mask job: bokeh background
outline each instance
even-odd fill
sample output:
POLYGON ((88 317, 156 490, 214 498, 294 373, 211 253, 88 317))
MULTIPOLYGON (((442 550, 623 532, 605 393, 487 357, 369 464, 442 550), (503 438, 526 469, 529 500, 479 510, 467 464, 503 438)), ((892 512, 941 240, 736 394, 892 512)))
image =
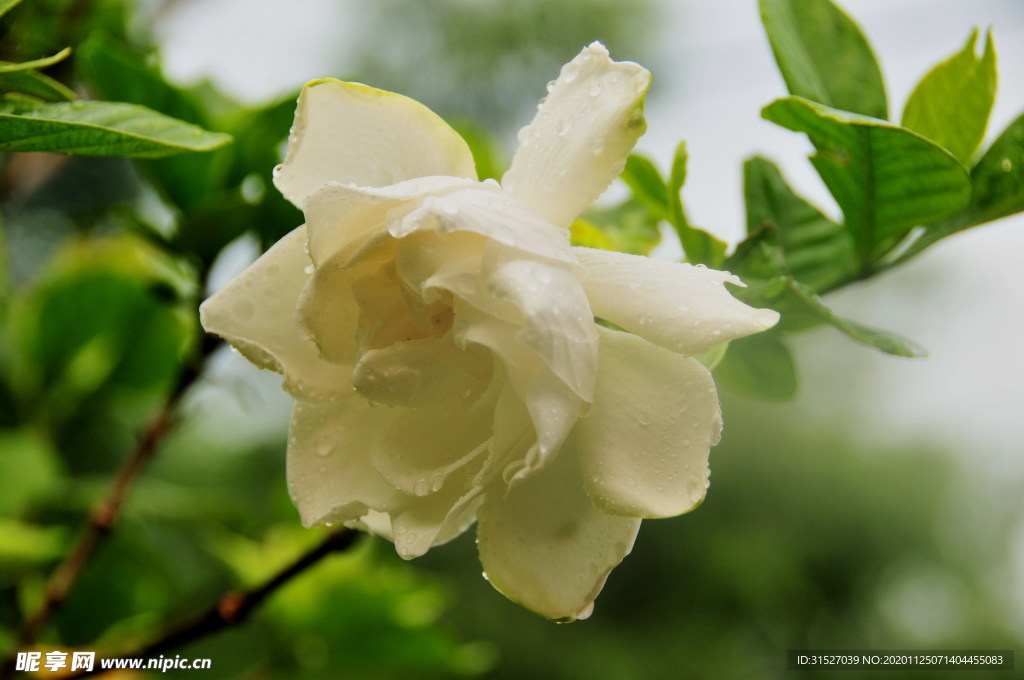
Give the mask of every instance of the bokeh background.
MULTIPOLYGON (((186 228, 188 249, 211 267, 208 289, 221 285, 302 218, 275 195, 268 177, 282 149, 297 89, 305 80, 332 75, 402 92, 431 106, 489 154, 488 166, 500 174, 547 81, 586 43, 600 38, 616 58, 640 61, 655 74, 647 106, 649 131, 637 147, 665 167, 678 140, 688 141, 691 167, 683 196, 693 222, 734 242, 743 228, 740 163, 755 152, 777 160, 801 193, 834 215, 838 212, 806 160, 807 141, 759 119, 760 107, 785 94, 752 0, 583 0, 500 2, 496 0, 172 0, 165 2, 27 0, 0 23, 0 59, 29 58, 75 45, 80 60, 51 74, 109 99, 159 101, 167 113, 236 132, 237 148, 210 165, 186 160, 150 163, 27 155, 2 160, 3 260, 0 374, 0 648, 7 650, 17 621, 37 600, 46 577, 167 390, 195 331, 187 308, 203 297, 193 266, 153 245, 164 235, 186 228), (132 62, 160 70, 187 98, 130 76, 132 62)), ((712 487, 701 509, 682 518, 645 522, 633 553, 614 571, 590 621, 555 626, 507 602, 482 579, 471 533, 408 564, 384 542, 367 540, 351 554, 327 560, 282 590, 249 624, 177 651, 214 660, 206 678, 765 678, 834 676, 785 671, 787 649, 1011 648, 1024 637, 1024 352, 1024 221, 1017 217, 952 237, 904 268, 828 298, 840 313, 911 337, 931 350, 928 359, 906 360, 878 354, 825 329, 804 333, 792 344, 800 381, 797 399, 776 404, 722 388, 725 436, 712 455, 712 487)), ((276 377, 223 350, 183 403, 183 419, 135 488, 116 529, 43 636, 42 648, 120 650, 207 606, 228 588, 257 583, 319 539, 320 532, 301 529, 284 486, 284 451, 289 403, 276 377)), ((843 4, 872 39, 896 111, 921 74, 961 47, 971 28, 992 26, 1000 59, 1000 87, 988 139, 1024 110, 1024 5, 1015 0, 849 0, 843 4)), ((1008 672, 906 672, 914 678, 1008 678, 1008 672)), ((679 247, 667 236, 655 254, 677 258, 679 247)), ((871 677, 868 671, 845 670, 843 678, 871 677)))

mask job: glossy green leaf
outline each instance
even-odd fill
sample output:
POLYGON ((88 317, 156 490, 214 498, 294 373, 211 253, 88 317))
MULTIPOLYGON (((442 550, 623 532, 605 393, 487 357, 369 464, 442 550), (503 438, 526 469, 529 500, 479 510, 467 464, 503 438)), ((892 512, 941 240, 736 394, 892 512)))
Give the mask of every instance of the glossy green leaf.
POLYGON ((942 219, 965 208, 970 200, 970 182, 966 169, 949 152, 917 134, 896 125, 834 109, 799 97, 788 97, 774 102, 762 111, 763 117, 791 130, 806 133, 817 149, 811 161, 844 212, 846 228, 854 242, 861 265, 866 266, 890 249, 912 228, 942 219))
POLYGON ((971 203, 972 224, 979 224, 1024 211, 1024 114, 1010 124, 985 153, 970 172, 974 190, 971 203))
POLYGON ((793 298, 809 312, 853 339, 882 351, 888 354, 910 358, 927 357, 927 351, 919 345, 894 333, 877 329, 839 317, 809 288, 797 282, 791 282, 788 289, 793 298))
POLYGON ((730 389, 764 399, 779 401, 789 400, 795 396, 798 384, 796 368, 791 354, 775 333, 760 333, 732 342, 724 359, 715 370, 715 378, 730 389))
POLYGON ((16 6, 22 1, 20 0, 0 0, 0 18, 16 6))
MULTIPOLYGON (((7 72, 0 72, 0 92, 24 94, 45 101, 72 101, 77 98, 75 92, 59 82, 45 75, 32 70, 25 71, 16 70, 7 72)), ((10 65, 6 62, 0 62, 0 66, 10 65)))
POLYGON ((0 560, 7 566, 20 562, 45 562, 58 558, 66 548, 69 532, 63 527, 45 527, 7 518, 0 518, 0 560))
POLYGON ((100 31, 93 34, 77 48, 75 61, 77 70, 96 99, 142 105, 166 115, 194 124, 202 126, 209 124, 198 109, 184 94, 165 81, 153 61, 153 54, 136 50, 105 32, 100 31))
POLYGON ((76 102, 39 105, 31 108, 6 105, 0 109, 0 151, 40 151, 80 155, 156 158, 185 152, 208 151, 223 146, 231 141, 230 135, 208 131, 137 105, 105 102, 76 102))
POLYGON ((27 429, 4 430, 0 431, 0 516, 23 516, 42 501, 60 492, 62 471, 51 442, 37 432, 27 429))
POLYGON ((756 157, 744 163, 744 191, 748 234, 752 234, 765 225, 774 225, 778 229, 787 264, 794 277, 817 291, 823 291, 847 279, 855 273, 856 267, 852 241, 843 227, 827 217, 792 190, 774 164, 764 158, 756 157))
POLYGON ((661 233, 658 227, 659 218, 635 200, 629 200, 612 208, 606 209, 592 209, 585 212, 583 220, 576 220, 581 224, 573 228, 573 236, 581 246, 583 239, 589 239, 591 247, 600 247, 621 252, 643 255, 649 254, 661 241, 661 233), (600 243, 601 237, 594 236, 593 229, 598 230, 608 241, 604 244, 600 243))
POLYGON ((976 54, 977 30, 974 30, 961 51, 936 66, 921 80, 908 99, 902 118, 902 125, 937 143, 948 150, 962 162, 967 165, 983 139, 996 92, 996 55, 991 33, 987 35, 983 55, 979 58, 976 54))
POLYGON ((882 119, 887 119, 887 101, 881 72, 870 45, 855 22, 829 0, 759 0, 762 20, 777 62, 790 93, 832 107, 882 119))
POLYGON ((707 265, 714 268, 719 268, 725 258, 726 244, 705 231, 690 224, 683 207, 681 191, 686 179, 687 172, 688 154, 685 142, 680 142, 674 153, 667 190, 669 221, 674 227, 679 237, 688 262, 707 265))
POLYGON ((621 176, 623 180, 632 191, 636 200, 661 219, 669 220, 668 197, 668 191, 667 186, 658 169, 650 159, 635 153, 629 156, 621 176))
POLYGON ((0 73, 6 73, 31 70, 48 67, 61 61, 71 54, 71 50, 70 46, 49 57, 42 58, 26 62, 16 63, 0 62, 0 73))
POLYGON ((731 293, 754 306, 772 308, 783 315, 775 331, 794 332, 825 323, 834 327, 853 339, 890 354, 908 357, 925 356, 926 352, 918 345, 895 334, 866 326, 837 316, 810 287, 794 279, 786 259, 779 230, 773 225, 766 223, 739 245, 726 262, 726 267, 741 277, 747 287, 731 287, 731 293))

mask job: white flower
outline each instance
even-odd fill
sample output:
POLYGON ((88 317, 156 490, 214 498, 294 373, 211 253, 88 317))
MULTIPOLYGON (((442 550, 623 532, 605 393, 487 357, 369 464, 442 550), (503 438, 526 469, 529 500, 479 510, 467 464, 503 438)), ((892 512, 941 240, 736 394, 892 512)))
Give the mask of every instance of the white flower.
POLYGON ((776 313, 749 308, 732 297, 722 283, 739 281, 729 273, 569 245, 568 226, 618 175, 645 123, 641 109, 650 74, 636 63, 611 61, 604 47, 595 42, 563 68, 532 123, 520 133, 521 145, 501 183, 477 181, 471 154, 463 140, 437 116, 414 100, 361 85, 326 79, 309 84, 300 96, 288 156, 274 177, 279 190, 305 212, 306 221, 201 307, 202 323, 259 366, 283 373, 285 387, 295 398, 287 462, 289 491, 306 525, 347 522, 393 540, 400 555, 409 559, 459 535, 476 520, 480 556, 490 583, 513 600, 554 620, 586 617, 609 572, 630 551, 641 519, 679 515, 700 504, 708 484, 708 450, 720 438, 720 412, 712 375, 690 355, 774 325, 776 313), (610 330, 595 323, 595 316, 628 331, 610 330))

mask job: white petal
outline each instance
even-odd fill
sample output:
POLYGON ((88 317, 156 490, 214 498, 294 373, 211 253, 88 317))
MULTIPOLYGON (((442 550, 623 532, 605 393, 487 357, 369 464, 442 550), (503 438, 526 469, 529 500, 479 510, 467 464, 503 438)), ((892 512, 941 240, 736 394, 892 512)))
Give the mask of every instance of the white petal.
POLYGON ((507 193, 528 206, 556 226, 566 226, 601 194, 622 170, 627 156, 646 127, 643 111, 643 98, 650 81, 650 73, 633 62, 613 62, 602 44, 594 42, 563 68, 531 123, 519 132, 520 145, 501 183, 507 193))
POLYGON ((287 157, 274 176, 275 185, 297 207, 305 210, 307 196, 328 182, 374 186, 383 186, 418 177, 442 175, 477 179, 473 159, 465 141, 439 117, 423 105, 404 96, 353 83, 326 79, 311 82, 303 90, 299 99, 287 157))
POLYGON ((721 430, 720 408, 714 383, 709 371, 694 359, 666 350, 634 335, 601 328, 600 361, 594 404, 586 416, 579 421, 572 435, 578 448, 585 487, 596 504, 607 512, 629 517, 655 518, 678 515, 693 509, 703 500, 707 486, 709 448, 718 442, 721 430))
POLYGON ((419 204, 419 199, 429 195, 440 196, 458 189, 478 185, 475 181, 462 178, 439 176, 421 177, 382 187, 368 187, 331 182, 322 186, 310 194, 305 207, 310 256, 315 266, 321 266, 330 261, 343 262, 349 259, 363 243, 386 230, 390 221, 401 216, 403 205, 410 209, 419 204))
POLYGON ((569 268, 563 265, 536 260, 499 258, 494 264, 494 269, 485 273, 485 285, 491 297, 515 305, 522 313, 524 325, 517 335, 518 341, 529 348, 543 360, 550 370, 582 399, 588 402, 592 400, 597 361, 597 332, 588 300, 578 279, 569 268))
POLYGON ((606 515, 597 509, 584 492, 575 452, 567 445, 549 465, 503 494, 500 489, 489 492, 478 512, 478 547, 486 576, 495 587, 509 598, 538 613, 555 620, 586 618, 611 569, 629 553, 640 525, 640 520, 606 515))
POLYGON ((583 400, 533 352, 521 340, 521 328, 488 314, 456 298, 454 335, 458 341, 469 344, 477 344, 490 349, 501 362, 502 368, 519 401, 521 409, 528 414, 533 426, 533 438, 527 454, 513 462, 503 472, 506 481, 518 480, 543 466, 550 457, 556 454, 585 406, 583 400))
POLYGON ((311 403, 298 400, 293 408, 287 459, 287 471, 289 492, 305 526, 359 520, 371 509, 385 514, 402 509, 410 499, 393 488, 373 469, 370 452, 389 423, 390 415, 386 409, 372 408, 357 395, 330 402, 311 403))
POLYGON ((309 403, 298 401, 293 412, 288 453, 288 479, 289 491, 306 527, 327 523, 345 523, 394 541, 399 554, 407 559, 424 554, 431 546, 453 539, 472 524, 482 491, 472 486, 482 461, 460 467, 447 480, 438 492, 425 497, 402 493, 386 482, 371 465, 371 451, 387 445, 381 438, 396 428, 395 409, 369 407, 363 399, 354 398, 331 403, 309 403))
POLYGON ((425 199, 418 207, 401 220, 393 222, 390 228, 392 235, 399 238, 415 232, 432 230, 445 234, 455 232, 468 232, 482 235, 495 244, 500 244, 533 256, 562 262, 577 267, 569 242, 569 232, 564 229, 557 229, 524 205, 498 190, 497 186, 485 182, 468 189, 459 189, 444 195, 434 195, 425 199))
POLYGON ((452 340, 451 333, 441 337, 397 342, 380 349, 370 349, 360 356, 353 373, 353 384, 362 395, 372 402, 405 407, 422 407, 454 399, 469 401, 478 398, 490 383, 492 362, 489 354, 475 347, 460 349, 452 340))
POLYGON ((752 308, 733 297, 725 287, 724 282, 742 285, 739 279, 730 273, 697 266, 608 251, 578 247, 573 249, 587 273, 583 285, 595 315, 673 351, 688 354, 702 353, 723 342, 762 331, 773 326, 780 316, 773 310, 752 308))
MULTIPOLYGON (((388 266, 395 253, 395 243, 389 237, 370 249, 363 249, 359 258, 349 258, 348 262, 329 262, 316 268, 300 295, 297 304, 296 319, 300 328, 315 344, 323 358, 329 362, 351 366, 355 362, 360 339, 360 316, 363 305, 375 307, 373 318, 392 323, 404 323, 408 316, 394 278, 388 276, 388 266), (385 302, 387 306, 378 312, 385 302)), ((400 335, 404 334, 405 328, 396 331, 400 335)))
POLYGON ((449 541, 461 534, 474 523, 479 506, 483 499, 482 490, 472 485, 472 480, 480 465, 480 460, 473 465, 465 466, 452 477, 439 492, 420 499, 406 510, 395 514, 392 520, 396 550, 403 559, 411 559, 423 555, 432 547, 449 541))
POLYGON ((474 459, 483 457, 494 431, 493 419, 497 393, 496 388, 474 399, 456 396, 424 408, 377 407, 387 413, 388 423, 387 429, 381 432, 368 450, 375 468, 394 488, 416 496, 425 496, 439 491, 450 475, 474 459))
POLYGON ((311 264, 305 252, 306 229, 300 226, 283 238, 240 275, 204 302, 200 308, 201 323, 207 331, 221 336, 257 366, 284 374, 284 387, 295 396, 312 399, 323 398, 349 390, 347 371, 322 361, 314 343, 305 338, 293 320, 299 295, 309 278, 306 268, 311 264))

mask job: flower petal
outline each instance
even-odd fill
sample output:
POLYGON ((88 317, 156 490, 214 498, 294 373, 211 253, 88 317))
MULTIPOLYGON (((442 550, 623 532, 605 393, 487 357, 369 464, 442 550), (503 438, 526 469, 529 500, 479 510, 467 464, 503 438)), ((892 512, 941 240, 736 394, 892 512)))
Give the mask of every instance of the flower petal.
POLYGON ((514 304, 522 313, 524 325, 517 335, 518 341, 532 350, 544 361, 548 368, 582 399, 588 402, 592 400, 597 361, 597 335, 589 302, 577 277, 567 266, 536 260, 514 259, 503 253, 494 259, 493 270, 485 272, 485 284, 491 297, 514 304))
POLYGON ((467 402, 479 397, 490 383, 492 361, 489 353, 474 347, 462 349, 455 345, 449 332, 441 337, 396 342, 384 348, 367 350, 360 357, 353 372, 353 385, 368 400, 393 406, 410 407, 423 407, 457 398, 467 402))
POLYGON ((517 481, 543 466, 559 449, 571 430, 584 406, 582 398, 521 342, 520 328, 474 307, 455 297, 455 323, 453 331, 457 342, 480 345, 489 348, 501 361, 501 366, 520 403, 518 407, 528 414, 533 427, 534 436, 523 457, 514 461, 502 470, 506 482, 517 481))
POLYGON ((440 233, 465 232, 480 234, 496 245, 501 245, 534 256, 562 262, 578 268, 570 246, 568 230, 556 229, 526 206, 498 190, 497 185, 485 182, 468 189, 458 188, 445 195, 434 195, 428 198, 401 220, 395 220, 390 227, 390 233, 398 239, 412 233, 432 230, 440 233))
POLYGON ((631 551, 641 520, 606 515, 597 509, 584 492, 575 452, 568 443, 548 466, 509 490, 506 496, 501 488, 489 491, 478 513, 478 548, 487 579, 504 595, 530 609, 551 619, 566 621, 586 617, 611 570, 631 551))
POLYGON ((420 499, 405 510, 392 516, 393 538, 398 554, 404 559, 411 559, 423 555, 432 547, 449 541, 461 534, 472 525, 476 518, 476 512, 483 499, 482 490, 472 485, 472 480, 479 467, 479 460, 473 465, 466 465, 452 477, 439 492, 420 499))
MULTIPOLYGON (((388 274, 388 265, 394 253, 393 239, 388 238, 376 243, 375 247, 362 249, 359 258, 349 258, 348 262, 330 261, 316 268, 298 298, 295 313, 298 325, 310 340, 314 342, 324 360, 335 364, 351 366, 355 362, 360 339, 360 314, 362 305, 381 306, 386 302, 393 314, 373 315, 393 327, 409 321, 399 291, 393 286, 388 274)), ((407 329, 388 329, 400 335, 407 329)))
POLYGON ((559 78, 554 82, 533 121, 519 132, 520 145, 501 183, 507 193, 525 204, 556 226, 565 227, 600 195, 623 169, 626 157, 646 127, 643 111, 643 98, 650 81, 650 73, 634 62, 612 62, 604 46, 595 41, 562 69, 559 78))
POLYGON ((285 197, 301 209, 305 209, 307 199, 313 191, 329 182, 374 186, 383 186, 418 177, 443 175, 476 179, 475 165, 471 153, 463 139, 440 118, 426 107, 407 97, 358 84, 329 79, 310 82, 300 95, 286 159, 275 173, 274 182, 285 197))
POLYGON ((372 459, 374 467, 389 484, 403 492, 417 496, 425 496, 438 492, 451 474, 471 461, 484 455, 494 430, 493 417, 498 390, 493 389, 475 399, 456 396, 425 408, 380 407, 387 415, 387 428, 381 432, 366 451, 372 459))
POLYGON ((309 254, 314 265, 323 266, 329 261, 344 262, 354 255, 360 246, 377 235, 386 231, 389 221, 399 217, 403 206, 413 207, 419 204, 417 200, 429 195, 440 196, 468 186, 477 186, 477 182, 462 178, 438 176, 416 178, 383 187, 370 187, 330 182, 311 192, 304 210, 307 223, 309 254))
POLYGON ((674 516, 691 510, 703 500, 708 482, 708 449, 719 441, 722 423, 716 390, 710 372, 698 361, 667 350, 634 335, 601 328, 599 373, 594 403, 587 415, 579 420, 572 434, 578 448, 585 488, 597 506, 610 513, 628 517, 652 518, 674 516))
POLYGON ((406 559, 422 555, 433 545, 448 541, 460 534, 472 524, 480 498, 480 490, 472 486, 482 462, 463 466, 453 473, 438 493, 425 497, 402 493, 386 482, 372 467, 370 451, 389 444, 381 440, 381 434, 394 430, 396 410, 370 407, 357 396, 340 402, 312 403, 297 401, 293 411, 288 454, 288 485, 290 494, 306 527, 327 523, 342 523, 364 529, 393 541, 399 554, 406 559))
POLYGON ((733 297, 724 286, 725 282, 742 285, 739 279, 730 273, 697 266, 602 250, 577 247, 573 249, 587 273, 583 285, 595 315, 675 352, 696 354, 704 352, 723 342, 768 329, 777 322, 779 315, 773 310, 752 308, 733 297))
POLYGON ((311 399, 324 398, 350 390, 345 371, 322 360, 314 343, 305 338, 293 320, 297 298, 309 279, 306 269, 310 263, 305 251, 306 227, 299 227, 283 238, 240 275, 204 302, 200 308, 200 317, 203 328, 222 337, 257 366, 284 374, 284 388, 297 397, 311 399))
POLYGON ((411 499, 397 491, 378 474, 371 464, 369 452, 390 422, 388 409, 372 408, 361 398, 349 391, 351 396, 328 402, 313 402, 297 401, 292 412, 287 459, 288 489, 305 526, 360 520, 370 509, 383 513, 391 513, 402 507, 411 499))

